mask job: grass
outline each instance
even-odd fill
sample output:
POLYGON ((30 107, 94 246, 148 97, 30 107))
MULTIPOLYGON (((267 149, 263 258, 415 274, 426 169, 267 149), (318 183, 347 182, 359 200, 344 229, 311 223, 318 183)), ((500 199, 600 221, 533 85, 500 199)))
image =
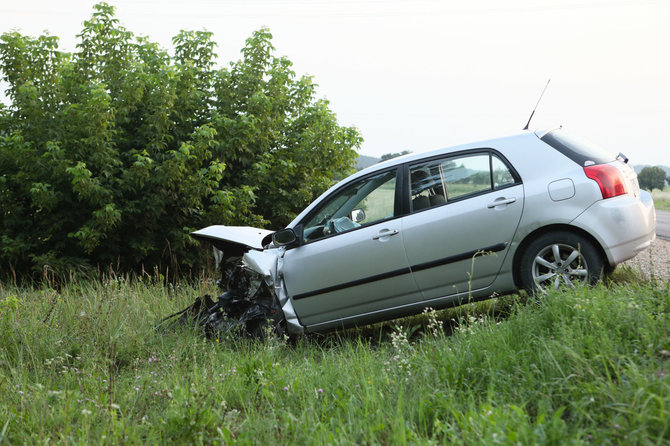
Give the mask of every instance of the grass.
POLYGON ((654 201, 655 208, 658 210, 670 211, 670 187, 666 187, 663 191, 656 189, 651 192, 652 197, 654 201))
POLYGON ((621 271, 615 284, 549 294, 538 304, 512 296, 363 329, 299 340, 294 346, 273 338, 263 342, 231 338, 206 340, 196 331, 183 327, 157 331, 151 328, 162 317, 188 304, 196 295, 214 291, 212 283, 173 287, 121 279, 64 286, 59 295, 47 288, 23 288, 0 284, 0 443, 10 444, 182 444, 663 444, 670 440, 670 284, 636 284, 630 269, 621 271))

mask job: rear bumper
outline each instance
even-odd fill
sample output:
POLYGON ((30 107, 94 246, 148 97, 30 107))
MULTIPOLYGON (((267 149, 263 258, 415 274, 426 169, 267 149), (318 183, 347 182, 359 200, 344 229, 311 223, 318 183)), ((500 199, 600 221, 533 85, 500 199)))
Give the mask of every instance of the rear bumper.
POLYGON ((596 202, 571 222, 571 224, 585 230, 599 242, 605 253, 610 265, 615 265, 631 258, 650 246, 651 242, 655 239, 656 215, 653 201, 649 193, 641 190, 639 200, 630 195, 622 196, 596 202))

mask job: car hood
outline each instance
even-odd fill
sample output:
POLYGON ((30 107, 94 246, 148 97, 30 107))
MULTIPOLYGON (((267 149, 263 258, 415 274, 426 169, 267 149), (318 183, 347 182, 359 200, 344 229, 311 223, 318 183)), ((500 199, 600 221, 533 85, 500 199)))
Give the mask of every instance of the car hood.
POLYGON ((285 318, 288 331, 295 334, 301 334, 305 331, 298 319, 284 285, 281 270, 283 263, 282 259, 285 248, 271 246, 264 250, 263 241, 267 237, 266 244, 270 244, 270 236, 274 231, 251 227, 212 225, 189 234, 196 239, 211 243, 215 248, 215 257, 219 266, 221 258, 240 257, 242 265, 262 275, 266 283, 273 291, 278 300, 285 318), (223 255, 217 253, 216 249, 223 251, 223 255))
POLYGON ((192 232, 190 235, 196 239, 209 242, 215 247, 224 252, 225 256, 234 255, 241 255, 250 249, 263 250, 262 242, 265 237, 273 233, 274 231, 251 227, 241 226, 214 225, 192 232))

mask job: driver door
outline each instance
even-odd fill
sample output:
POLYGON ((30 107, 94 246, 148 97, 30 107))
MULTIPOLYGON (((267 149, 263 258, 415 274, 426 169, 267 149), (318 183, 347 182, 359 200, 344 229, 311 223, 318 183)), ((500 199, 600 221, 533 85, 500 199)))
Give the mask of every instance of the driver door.
POLYGON ((403 246, 401 218, 397 218, 397 170, 393 169, 354 181, 337 190, 322 202, 302 223, 304 227, 304 244, 286 251, 284 257, 284 281, 295 310, 302 324, 312 329, 327 329, 352 324, 359 318, 411 301, 418 300, 421 295, 412 277, 403 246))

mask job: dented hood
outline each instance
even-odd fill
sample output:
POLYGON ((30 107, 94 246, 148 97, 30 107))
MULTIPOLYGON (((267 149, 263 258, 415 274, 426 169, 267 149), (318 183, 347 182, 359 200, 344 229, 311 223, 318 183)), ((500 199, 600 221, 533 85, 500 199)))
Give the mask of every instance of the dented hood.
POLYGON ((273 233, 273 231, 258 228, 239 226, 235 226, 213 225, 191 233, 190 235, 199 240, 206 241, 210 243, 219 250, 224 251, 225 256, 232 255, 241 255, 246 251, 250 249, 263 250, 262 241, 268 235, 273 233))

